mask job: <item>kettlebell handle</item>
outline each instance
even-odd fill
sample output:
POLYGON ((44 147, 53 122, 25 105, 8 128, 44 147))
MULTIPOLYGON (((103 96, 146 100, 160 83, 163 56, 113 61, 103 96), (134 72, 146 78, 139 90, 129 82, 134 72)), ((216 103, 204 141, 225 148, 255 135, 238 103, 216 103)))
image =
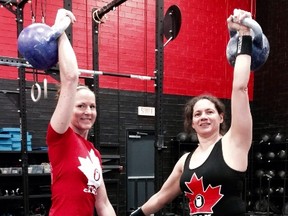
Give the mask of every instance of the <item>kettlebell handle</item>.
MULTIPOLYGON (((244 18, 241 22, 241 24, 247 27, 251 30, 252 42, 251 64, 251 71, 254 71, 259 69, 266 61, 269 55, 270 49, 269 42, 266 36, 263 34, 261 26, 254 20, 251 18, 244 18)), ((234 67, 236 59, 237 53, 237 44, 239 36, 239 32, 237 32, 235 28, 230 28, 229 31, 230 39, 227 45, 226 52, 226 54, 229 64, 233 66, 234 67)))
MULTIPOLYGON (((254 34, 253 37, 258 37, 256 38, 262 39, 262 36, 263 32, 261 27, 254 19, 250 18, 244 18, 241 22, 241 24, 245 25, 245 26, 250 28, 250 30, 251 28, 254 34)), ((234 29, 229 29, 229 32, 230 38, 234 37, 237 33, 238 32, 234 29)))
POLYGON ((254 33, 254 36, 257 37, 262 37, 263 32, 261 27, 254 19, 250 18, 245 18, 241 21, 241 25, 242 24, 252 29, 254 33))
POLYGON ((58 39, 56 38, 60 37, 63 32, 68 28, 71 23, 71 20, 67 15, 62 21, 56 24, 55 24, 51 27, 53 31, 53 38, 58 39))

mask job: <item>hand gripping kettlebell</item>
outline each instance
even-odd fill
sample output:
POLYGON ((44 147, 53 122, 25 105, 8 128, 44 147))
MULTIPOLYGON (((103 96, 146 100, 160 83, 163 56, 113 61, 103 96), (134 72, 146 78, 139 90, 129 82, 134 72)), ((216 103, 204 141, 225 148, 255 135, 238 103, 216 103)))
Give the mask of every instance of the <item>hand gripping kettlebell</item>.
MULTIPOLYGON (((267 37, 263 34, 261 26, 254 20, 251 18, 244 18, 241 23, 246 26, 252 29, 252 44, 251 65, 251 70, 254 71, 258 70, 266 61, 268 58, 270 50, 270 46, 267 37)), ((226 56, 228 61, 230 65, 234 67, 237 54, 237 42, 239 37, 239 33, 237 31, 233 30, 229 30, 230 39, 227 45, 226 50, 226 56)))

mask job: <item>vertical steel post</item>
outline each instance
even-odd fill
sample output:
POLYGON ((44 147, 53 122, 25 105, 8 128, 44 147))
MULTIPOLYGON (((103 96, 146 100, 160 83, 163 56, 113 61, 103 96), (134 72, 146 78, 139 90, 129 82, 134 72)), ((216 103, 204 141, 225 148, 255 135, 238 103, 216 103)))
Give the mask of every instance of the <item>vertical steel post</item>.
POLYGON ((164 146, 163 117, 162 119, 163 111, 162 105, 163 103, 163 55, 164 57, 163 48, 164 50, 163 41, 163 34, 164 6, 164 0, 156 0, 156 33, 155 38, 156 36, 155 61, 155 74, 156 78, 155 83, 155 95, 156 93, 155 102, 155 114, 156 118, 155 125, 155 148, 158 148, 155 152, 155 191, 158 191, 160 189, 163 182, 163 168, 162 151, 161 151, 164 146))
MULTIPOLYGON (((94 146, 98 149, 100 150, 100 121, 99 121, 101 113, 100 112, 100 107, 99 88, 99 76, 95 74, 93 77, 93 83, 89 83, 94 85, 93 86, 93 90, 95 94, 96 98, 97 115, 97 119, 95 123, 93 128, 94 140, 94 146)), ((98 44, 99 38, 99 23, 94 21, 94 19, 92 19, 92 37, 93 62, 93 70, 98 71, 99 69, 99 42, 98 44)), ((96 8, 93 8, 92 13, 92 18, 94 15, 95 10, 96 12, 96 8)), ((91 79, 86 79, 85 81, 86 83, 91 82, 91 79)))
MULTIPOLYGON (((24 215, 29 215, 29 194, 28 171, 28 163, 27 140, 27 121, 26 94, 26 85, 25 68, 21 67, 18 70, 19 102, 18 113, 19 111, 19 119, 21 138, 21 151, 22 169, 22 173, 23 195, 23 207, 24 215)), ((17 39, 23 28, 23 9, 27 1, 23 1, 17 5, 16 11, 17 33, 17 39)), ((20 57, 21 56, 19 52, 18 53, 18 57, 20 57)))
MULTIPOLYGON (((70 26, 65 30, 65 32, 71 44, 73 45, 73 38, 72 29, 72 25, 68 25, 70 26)), ((72 1, 70 0, 64 0, 63 3, 63 7, 68 10, 72 11, 72 1)))
POLYGON ((28 173, 28 166, 29 166, 28 162, 27 141, 27 119, 26 110, 27 112, 26 103, 26 83, 25 68, 19 68, 18 72, 19 94, 19 111, 20 119, 21 139, 21 147, 22 167, 22 171, 23 191, 23 204, 25 215, 29 215, 29 194, 28 173))

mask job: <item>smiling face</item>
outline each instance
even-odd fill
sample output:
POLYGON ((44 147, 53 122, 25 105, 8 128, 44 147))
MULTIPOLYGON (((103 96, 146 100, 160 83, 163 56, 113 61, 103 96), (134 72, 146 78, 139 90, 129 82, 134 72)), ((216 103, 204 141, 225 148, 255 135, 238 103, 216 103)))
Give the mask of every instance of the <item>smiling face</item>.
POLYGON ((223 114, 219 114, 216 108, 214 103, 207 99, 201 99, 195 103, 195 105, 193 109, 192 118, 192 127, 196 132, 198 135, 205 136, 209 136, 215 133, 219 133, 220 129, 220 125, 223 121, 223 114))
POLYGON ((93 92, 86 88, 81 87, 83 88, 78 89, 76 95, 75 101, 75 105, 73 111, 73 116, 71 122, 71 126, 75 132, 87 138, 88 133, 91 128, 93 125, 96 119, 97 114, 96 109, 96 105, 95 96, 93 92))

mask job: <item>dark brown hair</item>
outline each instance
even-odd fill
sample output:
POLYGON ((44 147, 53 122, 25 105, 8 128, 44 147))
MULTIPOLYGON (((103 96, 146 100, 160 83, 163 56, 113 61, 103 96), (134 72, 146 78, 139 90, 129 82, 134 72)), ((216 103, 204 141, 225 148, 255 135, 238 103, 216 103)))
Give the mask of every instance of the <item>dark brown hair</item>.
MULTIPOLYGON (((223 114, 223 119, 225 115, 225 105, 219 99, 212 95, 207 94, 203 94, 195 97, 194 97, 187 102, 185 106, 184 115, 184 130, 189 134, 195 132, 193 128, 192 127, 193 110, 195 105, 199 100, 206 99, 212 102, 215 106, 215 107, 219 114, 223 114)), ((226 133, 226 124, 224 120, 223 121, 220 125, 220 134, 223 135, 226 133)))

